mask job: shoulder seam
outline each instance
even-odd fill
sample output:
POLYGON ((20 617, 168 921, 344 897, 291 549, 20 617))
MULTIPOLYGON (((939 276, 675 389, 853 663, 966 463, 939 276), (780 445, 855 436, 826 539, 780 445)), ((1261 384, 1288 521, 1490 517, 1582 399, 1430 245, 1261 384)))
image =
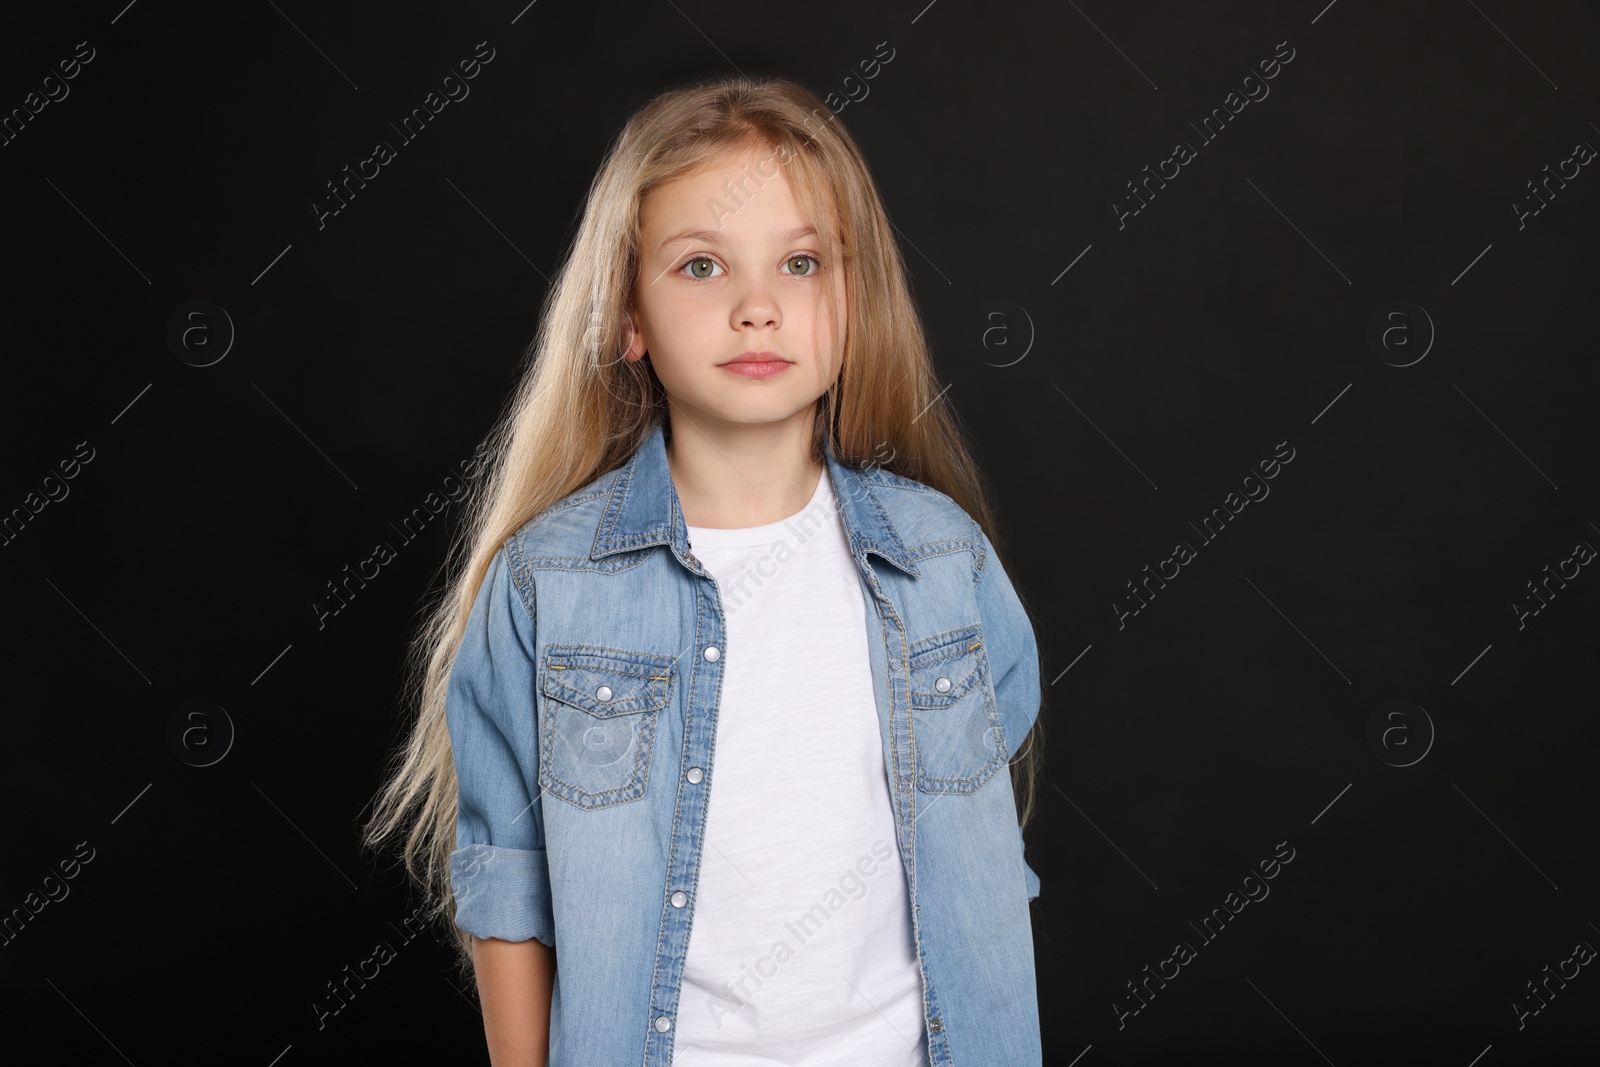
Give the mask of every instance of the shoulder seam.
POLYGON ((607 494, 611 487, 608 480, 618 472, 614 470, 601 475, 586 485, 552 503, 542 511, 526 520, 507 539, 520 538, 530 533, 549 518, 557 514, 591 501, 607 494))
POLYGON ((968 514, 967 519, 972 524, 974 533, 973 542, 976 548, 973 580, 975 588, 981 578, 987 559, 988 554, 984 543, 985 539, 980 524, 968 514))
POLYGON ((945 496, 934 488, 916 480, 880 467, 876 467, 861 471, 864 475, 877 484, 902 488, 919 492, 945 496))
POLYGON ((519 534, 513 534, 503 543, 502 548, 505 553, 512 584, 525 610, 528 614, 530 623, 536 623, 536 597, 532 572, 521 550, 519 534))

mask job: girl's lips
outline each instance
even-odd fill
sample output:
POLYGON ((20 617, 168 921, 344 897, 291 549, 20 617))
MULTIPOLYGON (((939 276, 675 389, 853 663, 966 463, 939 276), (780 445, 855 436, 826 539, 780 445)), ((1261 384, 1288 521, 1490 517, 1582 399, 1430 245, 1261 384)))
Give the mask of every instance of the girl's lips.
POLYGON ((723 369, 745 377, 760 378, 767 378, 780 373, 790 365, 787 361, 781 360, 762 361, 747 361, 727 363, 722 365, 723 369))

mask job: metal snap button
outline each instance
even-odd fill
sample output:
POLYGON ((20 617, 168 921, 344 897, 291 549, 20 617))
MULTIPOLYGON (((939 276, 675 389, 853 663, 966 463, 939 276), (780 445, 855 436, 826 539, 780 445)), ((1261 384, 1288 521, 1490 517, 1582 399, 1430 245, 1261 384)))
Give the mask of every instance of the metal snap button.
POLYGON ((672 1021, 668 1016, 663 1015, 657 1017, 654 1021, 654 1027, 657 1032, 664 1033, 671 1029, 672 1021))
POLYGON ((670 901, 673 907, 677 908, 681 908, 685 906, 688 898, 685 892, 678 891, 671 894, 670 901))
POLYGON ((686 779, 692 784, 697 784, 703 780, 704 773, 701 768, 695 767, 689 769, 686 773, 686 779))
POLYGON ((938 1033, 942 1031, 942 1023, 940 1019, 935 1018, 929 1021, 928 1027, 931 1032, 938 1033))
POLYGON ((935 683, 935 689, 941 693, 947 692, 950 690, 952 683, 947 677, 939 677, 935 683))
POLYGON ((903 665, 901 658, 891 658, 889 662, 890 669, 897 672, 901 670, 903 665))
POLYGON ((720 651, 717 646, 712 645, 707 647, 704 652, 704 657, 707 661, 714 662, 720 658, 720 651))
POLYGON ((598 700, 603 702, 610 701, 613 695, 613 690, 608 686, 602 685, 596 690, 595 695, 598 700))

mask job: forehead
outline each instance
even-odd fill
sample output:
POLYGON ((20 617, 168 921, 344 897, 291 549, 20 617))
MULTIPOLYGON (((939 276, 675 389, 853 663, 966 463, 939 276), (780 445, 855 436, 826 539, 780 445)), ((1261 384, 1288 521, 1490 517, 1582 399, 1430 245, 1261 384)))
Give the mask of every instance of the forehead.
POLYGON ((640 213, 641 232, 647 251, 656 251, 663 242, 670 244, 679 234, 716 243, 718 239, 749 238, 782 241, 796 236, 795 230, 814 225, 790 182, 804 181, 793 165, 784 165, 781 150, 767 145, 747 145, 725 150, 690 172, 656 186, 645 196, 640 213))

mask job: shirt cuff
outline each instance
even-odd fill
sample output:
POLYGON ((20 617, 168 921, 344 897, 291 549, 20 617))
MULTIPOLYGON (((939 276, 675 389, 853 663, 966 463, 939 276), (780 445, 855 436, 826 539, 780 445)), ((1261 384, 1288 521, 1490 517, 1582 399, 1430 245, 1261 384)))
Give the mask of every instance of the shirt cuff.
POLYGON ((479 937, 518 942, 535 938, 553 947, 555 943, 550 881, 545 850, 525 850, 474 843, 451 852, 450 877, 456 904, 455 925, 479 937))

